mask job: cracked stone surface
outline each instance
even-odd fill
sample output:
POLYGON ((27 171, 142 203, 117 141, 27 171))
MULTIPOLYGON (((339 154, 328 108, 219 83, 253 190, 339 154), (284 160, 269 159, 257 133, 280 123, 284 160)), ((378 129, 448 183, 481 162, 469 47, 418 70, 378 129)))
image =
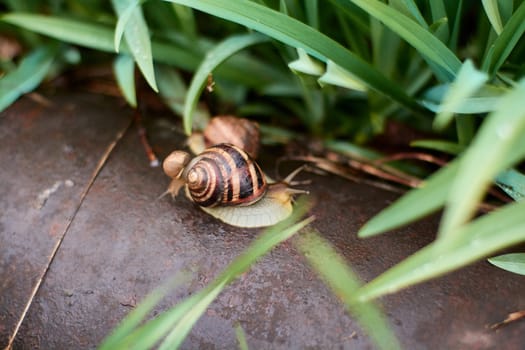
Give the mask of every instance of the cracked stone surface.
MULTIPOLYGON (((150 167, 134 123, 128 128, 134 113, 118 99, 85 93, 65 92, 46 96, 51 103, 43 104, 24 97, 0 115, 0 159, 3 165, 0 174, 0 348, 5 348, 20 323, 13 349, 93 349, 144 296, 180 271, 192 271, 191 279, 155 308, 154 314, 167 309, 212 281, 259 234, 259 230, 235 228, 221 223, 202 212, 183 197, 157 199, 169 182, 161 169, 150 167), (118 134, 124 132, 90 187, 93 173, 118 134)), ((224 291, 198 322, 183 345, 185 349, 236 349, 235 325, 240 324, 246 332, 248 344, 252 349, 372 349, 372 345, 357 324, 308 266, 305 260, 288 241, 272 251, 224 291)), ((488 325, 501 321, 508 313, 525 308, 525 278, 498 269, 483 261, 442 277, 380 299, 392 327, 405 349, 519 349, 525 342, 525 322, 516 322, 496 331, 488 329, 488 325)), ((379 189, 329 176, 305 175, 313 180, 309 189, 317 204, 311 211, 317 219, 313 224, 343 255, 364 281, 368 281, 433 240, 437 227, 437 217, 432 217, 384 235, 364 240, 356 237, 357 229, 376 213, 394 200, 396 195, 379 189)), ((168 126, 171 116, 144 117, 150 142, 160 158, 183 145, 183 137, 168 126)), ((262 168, 272 169, 272 162, 263 157, 262 168)))

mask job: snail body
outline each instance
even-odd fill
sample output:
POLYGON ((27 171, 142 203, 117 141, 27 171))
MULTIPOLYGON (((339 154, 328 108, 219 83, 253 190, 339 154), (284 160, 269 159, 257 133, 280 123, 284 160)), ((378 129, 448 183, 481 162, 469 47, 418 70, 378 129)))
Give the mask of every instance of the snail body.
POLYGON ((292 198, 294 194, 306 192, 289 188, 286 183, 268 183, 265 175, 255 161, 243 150, 230 144, 218 144, 207 149, 192 159, 185 151, 174 151, 165 159, 163 166, 165 173, 173 179, 167 191, 174 198, 184 186, 186 196, 209 214, 231 225, 243 227, 253 227, 270 226, 286 218, 292 211, 292 198))

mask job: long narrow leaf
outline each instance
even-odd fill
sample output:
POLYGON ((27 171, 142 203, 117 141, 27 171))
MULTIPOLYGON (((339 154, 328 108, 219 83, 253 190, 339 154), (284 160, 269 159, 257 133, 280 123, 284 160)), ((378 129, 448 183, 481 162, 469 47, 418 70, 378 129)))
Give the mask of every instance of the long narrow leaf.
POLYGON ((197 301, 183 317, 175 328, 174 327, 162 345, 162 349, 170 349, 177 348, 182 342, 191 329, 193 325, 204 312, 208 306, 224 288, 229 283, 230 283, 247 270, 259 258, 281 242, 287 239, 311 222, 314 218, 309 218, 289 227, 289 224, 304 214, 306 207, 303 202, 296 207, 297 211, 293 215, 293 216, 284 222, 266 230, 258 239, 237 258, 205 289, 199 292, 195 300, 197 301))
POLYGON ((507 205, 503 208, 461 227, 457 234, 462 239, 450 240, 440 239, 417 252, 370 282, 359 290, 356 297, 360 300, 369 300, 386 294, 393 293, 412 285, 439 276, 505 248, 521 242, 525 241, 525 200, 507 205))
POLYGON ((113 349, 150 349, 164 338, 161 348, 172 349, 177 348, 183 341, 194 324, 210 304, 226 286, 247 270, 261 257, 278 244, 289 238, 311 222, 314 218, 308 218, 295 224, 307 211, 310 207, 300 198, 291 216, 286 220, 267 229, 211 283, 207 287, 181 302, 176 306, 144 324, 131 333, 124 334, 119 332, 119 336, 111 344, 113 349))
POLYGON ((503 26, 498 6, 498 0, 482 0, 482 3, 486 14, 495 32, 499 35, 503 29, 503 26))
MULTIPOLYGON (((448 110, 458 114, 479 114, 493 111, 497 105, 501 96, 509 90, 502 87, 487 84, 482 87, 470 97, 462 99, 461 103, 448 107, 448 110)), ((433 87, 425 92, 421 101, 421 104, 430 110, 437 113, 442 109, 441 105, 444 101, 445 95, 450 95, 449 91, 451 84, 445 84, 433 87)))
MULTIPOLYGON (((446 202, 448 193, 450 193, 453 181, 458 172, 460 156, 427 179, 421 188, 415 189, 410 191, 374 217, 363 226, 357 234, 361 237, 366 237, 371 236, 396 228, 414 221, 434 212, 443 206, 446 202)), ((516 145, 506 157, 500 159, 501 163, 498 167, 505 169, 509 167, 516 162, 522 159, 525 148, 525 138, 521 138, 516 145)))
POLYGON ((135 8, 140 5, 140 0, 134 0, 133 2, 129 2, 126 8, 118 14, 118 19, 117 24, 115 28, 114 41, 115 51, 118 53, 120 49, 121 40, 124 33, 126 27, 130 18, 133 16, 135 8))
POLYGON ((491 75, 494 75, 500 68, 511 53, 525 32, 525 2, 522 2, 515 12, 504 27, 502 32, 494 42, 489 54, 483 59, 482 69, 486 71, 491 75))
MULTIPOLYGON (((46 35, 65 42, 107 52, 114 52, 114 34, 113 29, 98 23, 81 21, 58 17, 23 13, 12 13, 0 17, 4 21, 41 34, 46 35)), ((262 63, 253 57, 247 56, 240 53, 221 65, 215 73, 217 77, 221 77, 261 90, 269 85, 281 82, 288 84, 289 80, 283 73, 272 67, 262 63)), ((178 67, 185 70, 194 71, 205 56, 205 52, 201 48, 201 41, 190 50, 171 43, 166 43, 158 41, 152 41, 152 48, 154 59, 159 62, 178 67)), ((122 43, 120 53, 130 53, 126 44, 122 43)))
POLYGON ((17 12, 4 15, 1 17, 2 21, 42 34, 55 38, 59 40, 80 45, 91 48, 108 52, 114 52, 113 39, 113 32, 105 26, 74 20, 43 15, 17 12))
POLYGON ((0 79, 0 112, 10 105, 22 95, 35 89, 43 80, 49 71, 52 65, 54 57, 54 51, 47 47, 42 47, 33 51, 24 58, 16 69, 10 72, 0 79))
POLYGON ((341 298, 349 312, 354 316, 369 335, 379 349, 402 349, 379 308, 375 305, 369 302, 362 302, 355 299, 356 293, 361 284, 358 278, 346 265, 343 258, 337 254, 335 250, 313 230, 306 233, 299 238, 297 245, 302 253, 308 260, 320 276, 332 290, 334 294, 341 298))
POLYGON ((149 294, 144 300, 140 302, 138 306, 127 315, 121 322, 103 342, 99 347, 99 350, 110 350, 118 348, 123 342, 143 320, 168 292, 180 286, 180 285, 188 280, 188 276, 183 273, 177 275, 166 283, 149 294))
POLYGON ((417 23, 423 27, 423 28, 428 29, 428 25, 425 20, 418 7, 414 0, 391 0, 390 3, 394 8, 402 12, 406 15, 410 16, 417 21, 417 23))
POLYGON ((517 273, 515 274, 525 275, 525 253, 514 253, 510 254, 506 254, 487 259, 490 263, 503 269, 512 272, 517 273))
POLYGON ((514 169, 510 169, 502 172, 498 175, 495 181, 498 186, 512 198, 516 201, 525 200, 525 175, 518 171, 514 169))
POLYGON ((135 65, 133 60, 130 55, 121 54, 115 59, 113 68, 114 70, 117 83, 124 97, 130 106, 135 107, 137 106, 135 86, 135 81, 134 77, 135 65))
POLYGON ((242 350, 249 350, 248 343, 247 345, 246 335, 243 329, 240 324, 237 324, 235 328, 236 334, 237 339, 239 344, 239 349, 242 350))
POLYGON ((132 8, 130 16, 125 18, 126 22, 124 30, 124 36, 131 52, 139 68, 146 80, 153 90, 158 91, 155 79, 151 46, 149 31, 140 6, 137 6, 137 0, 112 0, 113 5, 119 15, 126 13, 127 8, 132 8))
MULTIPOLYGON (((448 203, 440 226, 440 234, 445 235, 456 235, 455 230, 473 215, 487 188, 498 173, 508 168, 508 161, 510 150, 517 147, 521 144, 525 130, 525 105, 523 101, 525 97, 525 78, 518 85, 501 99, 497 109, 487 117, 473 142, 465 154, 461 162, 458 174, 449 193, 448 203)), ((521 150, 521 156, 525 155, 525 150, 521 150)))
POLYGON ((409 192, 388 207, 362 226, 358 233, 358 237, 369 237, 401 226, 430 214, 436 211, 444 205, 453 179, 457 172, 458 168, 458 162, 454 161, 427 179, 421 188, 409 192))
POLYGON ((419 105, 410 97, 396 83, 389 80, 371 65, 355 55, 333 40, 305 24, 283 14, 251 1, 243 0, 232 1, 228 0, 170 0, 173 2, 186 5, 202 11, 243 25, 263 33, 290 46, 303 49, 309 54, 326 63, 329 58, 335 63, 353 74, 374 89, 388 96, 407 107, 413 109, 419 109, 419 105))
POLYGON ((229 57, 239 51, 249 46, 263 42, 269 39, 259 34, 254 33, 243 35, 233 36, 218 44, 215 48, 210 51, 195 73, 193 77, 187 94, 184 111, 183 121, 186 134, 190 135, 192 131, 192 119, 194 110, 203 89, 209 76, 214 70, 218 66, 229 57))
POLYGON ((464 103, 464 101, 470 97, 487 81, 488 77, 485 73, 478 71, 470 60, 467 60, 461 68, 455 80, 451 85, 446 94, 440 107, 440 111, 435 118, 433 126, 436 130, 443 130, 448 125, 452 118, 456 109, 464 103))
POLYGON ((349 0, 383 23, 393 31, 404 39, 421 53, 428 60, 446 72, 451 81, 460 69, 461 63, 457 57, 437 38, 413 20, 383 3, 377 0, 349 0))

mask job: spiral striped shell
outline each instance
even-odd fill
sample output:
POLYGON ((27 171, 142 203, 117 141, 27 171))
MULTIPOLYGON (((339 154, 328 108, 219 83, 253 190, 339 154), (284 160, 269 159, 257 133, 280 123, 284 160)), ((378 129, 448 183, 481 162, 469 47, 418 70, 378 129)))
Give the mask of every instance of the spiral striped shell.
POLYGON ((239 205, 249 205, 259 200, 266 193, 267 185, 264 174, 258 165, 252 160, 248 154, 239 148, 230 144, 220 144, 209 148, 190 161, 182 173, 182 177, 186 183, 188 191, 193 201, 201 207, 212 207, 220 205, 226 206, 239 205))

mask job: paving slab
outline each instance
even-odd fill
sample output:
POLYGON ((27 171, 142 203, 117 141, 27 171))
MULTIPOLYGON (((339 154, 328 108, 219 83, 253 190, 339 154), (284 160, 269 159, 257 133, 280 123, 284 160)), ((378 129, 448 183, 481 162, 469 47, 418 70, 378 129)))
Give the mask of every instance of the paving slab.
POLYGON ((0 115, 0 158, 2 165, 0 176, 0 348, 4 348, 13 333, 49 263, 52 255, 78 206, 80 196, 104 150, 114 140, 116 131, 129 124, 129 115, 119 113, 124 105, 116 106, 117 100, 93 95, 63 95, 50 96, 50 100, 25 97, 0 115), (100 125, 96 129, 91 125, 100 125))
MULTIPOLYGON (((93 349, 145 295, 180 271, 193 271, 192 279, 155 308, 157 314, 204 287, 245 248, 254 240, 260 230, 235 228, 221 223, 199 210, 183 197, 157 200, 169 182, 159 168, 151 168, 134 125, 116 146, 76 213, 23 321, 14 344, 15 349, 93 349)), ((75 105, 67 123, 60 107, 42 109, 44 114, 32 123, 34 131, 26 131, 19 115, 37 105, 26 98, 9 109, 0 120, 1 143, 0 160, 12 166, 1 172, 0 255, 0 344, 4 344, 21 316, 21 310, 48 260, 58 232, 62 232, 75 212, 82 186, 87 182, 104 149, 124 126, 131 114, 119 100, 89 94, 64 94, 49 97, 54 106, 75 105), (59 186, 40 209, 27 209, 42 190, 71 178, 75 186, 59 186), (56 151, 53 160, 44 149, 56 151)), ((237 349, 234 326, 239 323, 246 332, 249 348, 257 349, 373 349, 372 344, 338 301, 315 275, 291 243, 285 241, 223 292, 198 322, 183 345, 183 349, 237 349)), ((405 349, 519 349, 525 342, 525 322, 517 322, 493 332, 486 326, 501 321, 508 313, 525 308, 525 278, 499 270, 484 261, 461 270, 381 299, 386 315, 405 349)), ((309 189, 317 204, 311 211, 317 219, 313 224, 343 255, 363 280, 368 281, 433 240, 439 218, 432 217, 382 236, 364 240, 356 238, 358 228, 397 196, 376 188, 330 176, 302 175, 314 180, 309 189)), ((173 122, 168 115, 144 116, 150 142, 160 158, 183 144, 182 136, 169 127, 173 122)), ((266 157, 262 167, 273 170, 273 157, 266 157)))

